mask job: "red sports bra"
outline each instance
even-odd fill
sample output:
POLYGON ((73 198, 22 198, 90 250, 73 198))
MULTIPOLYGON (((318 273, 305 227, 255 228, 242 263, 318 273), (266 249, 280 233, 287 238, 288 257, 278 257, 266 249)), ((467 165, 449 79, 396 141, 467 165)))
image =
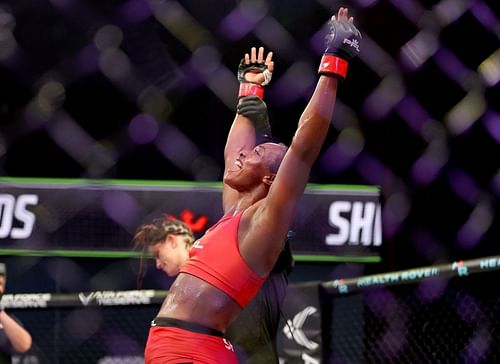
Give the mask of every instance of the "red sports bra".
POLYGON ((233 216, 224 216, 214 225, 208 229, 202 237, 196 241, 190 251, 190 258, 181 268, 181 272, 190 274, 199 278, 207 282, 216 287, 231 297, 243 308, 256 294, 266 279, 260 277, 250 269, 240 254, 238 244, 238 227, 243 211, 233 216))

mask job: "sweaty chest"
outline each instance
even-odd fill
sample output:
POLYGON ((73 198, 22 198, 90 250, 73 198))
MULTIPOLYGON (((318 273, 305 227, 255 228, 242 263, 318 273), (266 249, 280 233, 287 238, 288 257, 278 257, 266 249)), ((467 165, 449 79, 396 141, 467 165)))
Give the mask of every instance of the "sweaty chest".
POLYGON ((229 217, 224 217, 207 231, 200 239, 196 240, 191 249, 189 254, 191 259, 203 259, 218 260, 221 258, 234 256, 235 254, 239 256, 238 245, 238 232, 239 216, 227 216, 229 217))

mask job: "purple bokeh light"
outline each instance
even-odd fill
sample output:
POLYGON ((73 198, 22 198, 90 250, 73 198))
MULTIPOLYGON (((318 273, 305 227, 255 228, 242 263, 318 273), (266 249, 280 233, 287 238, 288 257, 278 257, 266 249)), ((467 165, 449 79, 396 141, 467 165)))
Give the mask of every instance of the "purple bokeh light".
POLYGON ((124 24, 137 24, 151 16, 152 12, 150 7, 145 0, 128 0, 122 5, 118 8, 118 12, 119 16, 124 22, 124 24))
POLYGON ((109 217, 120 225, 124 226, 128 226, 132 224, 137 220, 137 215, 141 212, 136 202, 130 195, 123 191, 109 191, 104 194, 102 205, 109 217))
POLYGON ((157 121, 153 116, 148 114, 143 113, 135 116, 130 122, 128 128, 128 132, 131 139, 137 144, 146 144, 150 143, 154 141, 158 135, 159 131, 159 126, 157 121))
POLYGON ((451 187, 458 197, 465 201, 471 205, 474 205, 477 201, 481 190, 473 178, 467 173, 463 170, 454 169, 449 172, 448 176, 448 180, 451 187))
POLYGON ((255 26, 257 19, 247 12, 242 12, 240 8, 237 8, 222 20, 219 26, 218 33, 224 37, 230 40, 234 41, 242 38, 252 30, 255 26))
POLYGON ((493 137, 498 144, 500 144, 500 114, 490 109, 483 117, 484 127, 488 130, 489 134, 493 137))

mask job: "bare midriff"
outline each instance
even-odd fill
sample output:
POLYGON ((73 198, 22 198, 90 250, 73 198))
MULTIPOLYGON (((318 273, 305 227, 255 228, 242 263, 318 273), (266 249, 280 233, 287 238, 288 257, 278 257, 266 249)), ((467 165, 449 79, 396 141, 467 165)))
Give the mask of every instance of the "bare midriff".
POLYGON ((169 292, 158 314, 161 317, 168 317, 202 325, 224 332, 231 322, 242 309, 231 297, 212 285, 192 275, 184 273, 180 273, 175 281, 170 288, 169 292))

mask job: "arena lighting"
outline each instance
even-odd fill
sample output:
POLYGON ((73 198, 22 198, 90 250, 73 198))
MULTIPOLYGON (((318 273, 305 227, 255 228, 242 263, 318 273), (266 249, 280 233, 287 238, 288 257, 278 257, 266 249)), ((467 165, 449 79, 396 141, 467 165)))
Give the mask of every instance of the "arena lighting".
MULTIPOLYGON (((128 189, 157 188, 154 181, 186 180, 202 182, 204 189, 216 188, 222 172, 223 142, 233 118, 238 84, 234 73, 243 51, 256 44, 275 51, 276 71, 265 95, 275 136, 288 144, 314 81, 326 26, 324 16, 335 4, 325 0, 294 1, 294 7, 280 0, 229 2, 217 2, 217 6, 199 6, 200 2, 175 0, 133 1, 87 1, 3 2, 0 6, 0 175, 24 177, 84 178, 101 189, 96 180, 127 180, 128 188, 119 189, 115 181, 100 205, 109 230, 99 230, 92 213, 84 216, 85 225, 50 215, 42 204, 36 213, 48 231, 63 227, 62 236, 43 255, 44 247, 9 246, 13 240, 28 242, 21 221, 29 222, 24 207, 33 205, 37 197, 16 195, 2 199, 11 206, 19 203, 22 220, 3 221, 0 243, 5 249, 1 258, 9 267, 8 293, 57 292, 79 293, 88 306, 12 309, 37 336, 33 352, 18 363, 142 364, 143 334, 158 308, 155 304, 94 307, 92 298, 109 297, 134 287, 137 255, 125 246, 137 220, 150 218, 128 189), (85 243, 85 234, 96 227, 106 247, 96 254, 93 249, 60 247, 59 242, 85 243)), ((316 342, 326 361, 376 363, 500 362, 498 351, 498 269, 471 275, 467 261, 498 254, 500 177, 497 158, 500 141, 498 10, 497 0, 452 1, 354 1, 352 10, 363 36, 363 49, 340 88, 330 133, 310 179, 320 185, 377 185, 382 205, 383 237, 378 254, 336 254, 340 238, 330 235, 331 255, 296 253, 297 271, 306 266, 307 274, 321 274, 321 281, 411 270, 405 277, 432 275, 441 262, 456 262, 455 269, 444 275, 397 285, 375 285, 385 279, 363 280, 367 286, 350 294, 330 294, 316 281, 305 291, 292 285, 289 297, 299 301, 285 316, 301 334, 299 341, 285 338, 279 346, 306 358, 314 357, 299 344, 316 342), (435 267, 428 270, 412 270, 408 267, 435 267)), ((53 198, 61 197, 61 210, 76 207, 65 193, 69 185, 53 181, 53 198)), ((342 231, 341 237, 372 232, 362 220, 342 231)), ((163 276, 151 269, 148 276, 151 287, 168 287, 163 276)), ((341 202, 333 210, 338 221, 354 205, 341 202)), ((302 215, 302 223, 311 224, 313 217, 302 215)), ((1 183, 0 195, 11 194, 1 183)))

